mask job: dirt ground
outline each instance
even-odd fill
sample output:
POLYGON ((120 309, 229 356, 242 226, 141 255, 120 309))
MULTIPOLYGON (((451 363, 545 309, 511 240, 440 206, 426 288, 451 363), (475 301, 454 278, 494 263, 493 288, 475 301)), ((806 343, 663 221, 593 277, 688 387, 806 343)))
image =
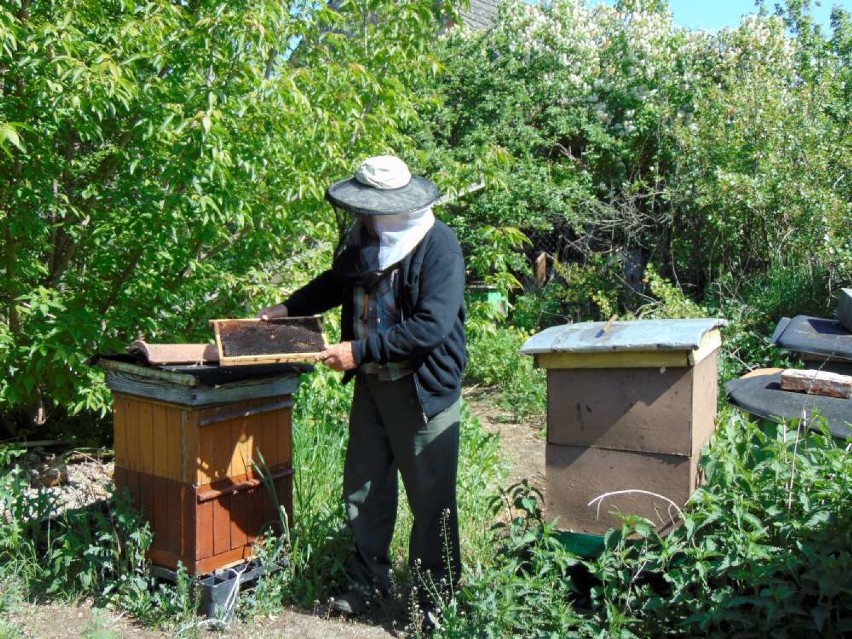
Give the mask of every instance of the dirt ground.
MULTIPOLYGON (((227 637, 231 639, 281 638, 318 639, 383 639, 406 636, 406 629, 394 625, 393 619, 401 616, 382 610, 353 621, 330 616, 327 605, 323 604, 312 610, 283 609, 276 615, 252 620, 248 624, 235 619, 226 629, 216 632, 202 625, 184 627, 169 631, 157 631, 137 626, 126 616, 107 610, 93 608, 89 601, 73 605, 51 604, 47 605, 21 604, 1 615, 14 627, 19 628, 26 639, 64 639, 78 637, 94 639, 134 638, 143 639, 164 639, 170 637, 227 637)), ((499 434, 504 458, 508 466, 507 487, 526 478, 541 491, 544 487, 544 458, 545 442, 541 434, 544 420, 532 420, 526 423, 515 423, 506 412, 497 408, 488 393, 477 389, 467 389, 465 397, 472 412, 479 417, 484 431, 499 434)))

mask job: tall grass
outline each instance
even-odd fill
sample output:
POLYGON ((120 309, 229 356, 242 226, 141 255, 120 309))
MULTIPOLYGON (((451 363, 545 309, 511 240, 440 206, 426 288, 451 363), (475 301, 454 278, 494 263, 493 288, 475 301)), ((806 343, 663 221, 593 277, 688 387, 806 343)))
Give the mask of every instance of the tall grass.
MULTIPOLYGON (((269 610, 270 598, 306 607, 322 602, 346 585, 345 564, 353 545, 346 523, 342 497, 343 465, 348 434, 348 415, 351 404, 351 388, 340 385, 339 375, 324 369, 319 369, 304 378, 295 402, 294 425, 294 522, 287 522, 288 536, 282 550, 288 561, 288 569, 261 581, 259 594, 250 603, 251 613, 269 610)), ((465 563, 476 563, 479 557, 490 553, 492 514, 488 505, 502 476, 498 438, 484 432, 479 421, 463 403, 462 410, 458 488, 460 529, 465 563)), ((401 493, 394 537, 391 550, 398 582, 403 589, 410 578, 407 568, 407 545, 413 517, 401 493)))

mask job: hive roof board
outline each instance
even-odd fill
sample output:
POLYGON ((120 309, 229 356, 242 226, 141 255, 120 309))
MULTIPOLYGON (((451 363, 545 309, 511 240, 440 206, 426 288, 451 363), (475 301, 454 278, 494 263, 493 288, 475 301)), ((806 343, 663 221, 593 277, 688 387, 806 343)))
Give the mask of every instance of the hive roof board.
POLYGON ((300 317, 278 318, 269 321, 257 319, 224 319, 210 320, 214 330, 220 365, 227 366, 280 363, 310 363, 318 360, 326 344, 320 316, 300 317))
POLYGON ((770 341, 777 346, 790 351, 824 356, 836 361, 845 361, 852 362, 852 332, 848 331, 836 320, 801 315, 791 318, 782 318, 777 325, 770 341))
POLYGON ((216 346, 212 344, 166 343, 149 343, 143 340, 136 340, 126 348, 128 352, 150 365, 159 366, 171 365, 214 364, 219 362, 219 356, 216 346))
POLYGON ((719 329, 727 325, 727 320, 714 318, 694 319, 665 319, 576 323, 551 327, 529 338, 521 348, 521 353, 535 356, 538 365, 547 368, 577 368, 691 366, 721 345, 719 329))

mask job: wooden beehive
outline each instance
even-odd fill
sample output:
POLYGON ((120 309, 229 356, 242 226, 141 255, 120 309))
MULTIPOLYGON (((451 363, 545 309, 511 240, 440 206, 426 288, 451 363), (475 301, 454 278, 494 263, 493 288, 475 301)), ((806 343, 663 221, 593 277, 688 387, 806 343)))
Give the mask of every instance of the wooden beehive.
POLYGON ((244 378, 235 382, 206 385, 191 375, 176 371, 187 367, 169 367, 170 371, 102 359, 99 364, 107 369, 107 384, 113 392, 114 410, 115 464, 114 479, 116 489, 127 489, 134 503, 147 518, 154 536, 149 556, 153 564, 174 570, 181 562, 190 574, 206 574, 251 558, 253 545, 266 526, 280 523, 280 505, 292 520, 292 396, 298 386, 298 374, 291 372, 244 378))
POLYGON ((717 399, 717 362, 722 320, 696 320, 656 320, 605 323, 593 322, 551 328, 528 340, 521 352, 534 355, 538 366, 547 369, 548 398, 546 472, 546 507, 548 518, 557 519, 560 529, 599 535, 619 523, 617 514, 637 514, 657 523, 661 532, 673 524, 671 502, 681 508, 698 485, 698 457, 714 431, 717 399), (606 493, 616 493, 600 502, 590 503, 606 493))

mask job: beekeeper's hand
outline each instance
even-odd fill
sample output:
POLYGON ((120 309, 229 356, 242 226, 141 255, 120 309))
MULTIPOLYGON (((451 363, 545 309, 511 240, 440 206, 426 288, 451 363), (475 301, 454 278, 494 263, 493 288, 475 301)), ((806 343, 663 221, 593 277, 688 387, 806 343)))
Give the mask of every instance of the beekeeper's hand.
POLYGON ((277 318, 284 318, 288 317, 288 308, 283 304, 277 304, 272 306, 261 309, 257 312, 256 317, 262 320, 266 321, 277 318))
POLYGON ((355 369, 357 366, 354 355, 354 351, 352 342, 344 342, 337 344, 329 345, 325 347, 320 356, 321 362, 333 370, 340 372, 355 369))

